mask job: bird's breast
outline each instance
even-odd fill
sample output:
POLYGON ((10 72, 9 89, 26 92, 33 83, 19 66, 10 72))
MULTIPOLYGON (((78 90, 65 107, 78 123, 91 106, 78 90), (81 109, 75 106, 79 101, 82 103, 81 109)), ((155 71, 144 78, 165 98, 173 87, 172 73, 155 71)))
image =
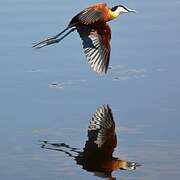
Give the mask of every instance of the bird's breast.
POLYGON ((119 160, 108 160, 110 161, 106 161, 102 164, 102 168, 108 171, 112 171, 113 169, 113 171, 119 169, 121 165, 120 166, 119 160))

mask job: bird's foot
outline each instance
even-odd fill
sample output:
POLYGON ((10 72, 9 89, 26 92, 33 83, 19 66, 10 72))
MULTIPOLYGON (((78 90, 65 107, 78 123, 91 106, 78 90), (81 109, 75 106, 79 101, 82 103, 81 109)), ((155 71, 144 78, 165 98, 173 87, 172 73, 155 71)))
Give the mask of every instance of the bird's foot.
POLYGON ((36 43, 32 46, 32 48, 39 49, 46 46, 56 43, 60 42, 58 41, 56 36, 52 36, 54 37, 49 37, 46 39, 40 42, 36 43))

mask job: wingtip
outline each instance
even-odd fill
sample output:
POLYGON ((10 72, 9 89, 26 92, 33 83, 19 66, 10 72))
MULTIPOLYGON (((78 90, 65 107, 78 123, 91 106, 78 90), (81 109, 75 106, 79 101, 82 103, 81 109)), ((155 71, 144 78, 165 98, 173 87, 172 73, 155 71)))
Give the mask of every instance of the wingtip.
POLYGON ((95 72, 99 75, 103 75, 107 74, 107 70, 109 69, 98 69, 95 67, 91 65, 91 67, 93 70, 95 72))

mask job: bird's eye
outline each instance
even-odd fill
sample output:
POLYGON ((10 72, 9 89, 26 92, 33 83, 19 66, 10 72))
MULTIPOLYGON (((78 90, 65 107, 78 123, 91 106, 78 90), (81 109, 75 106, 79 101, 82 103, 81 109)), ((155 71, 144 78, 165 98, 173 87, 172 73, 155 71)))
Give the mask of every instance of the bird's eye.
POLYGON ((118 7, 119 6, 115 6, 111 8, 111 11, 116 11, 118 7))

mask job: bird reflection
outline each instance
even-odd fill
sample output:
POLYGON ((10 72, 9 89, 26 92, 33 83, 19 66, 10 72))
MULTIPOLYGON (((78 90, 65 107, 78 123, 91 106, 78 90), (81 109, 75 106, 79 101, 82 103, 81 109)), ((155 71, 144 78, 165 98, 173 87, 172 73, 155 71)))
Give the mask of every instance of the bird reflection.
POLYGON ((117 139, 115 129, 115 123, 113 119, 113 115, 111 110, 108 105, 103 105, 97 109, 95 113, 91 119, 90 123, 88 127, 88 139, 85 144, 83 151, 80 151, 76 148, 74 148, 64 143, 51 143, 47 141, 42 141, 41 147, 47 149, 64 152, 69 156, 74 158, 77 164, 82 166, 82 168, 88 171, 93 172, 95 176, 105 178, 116 179, 112 177, 112 172, 119 169, 122 170, 135 170, 139 165, 134 162, 129 162, 112 156, 114 149, 117 145, 117 139))

